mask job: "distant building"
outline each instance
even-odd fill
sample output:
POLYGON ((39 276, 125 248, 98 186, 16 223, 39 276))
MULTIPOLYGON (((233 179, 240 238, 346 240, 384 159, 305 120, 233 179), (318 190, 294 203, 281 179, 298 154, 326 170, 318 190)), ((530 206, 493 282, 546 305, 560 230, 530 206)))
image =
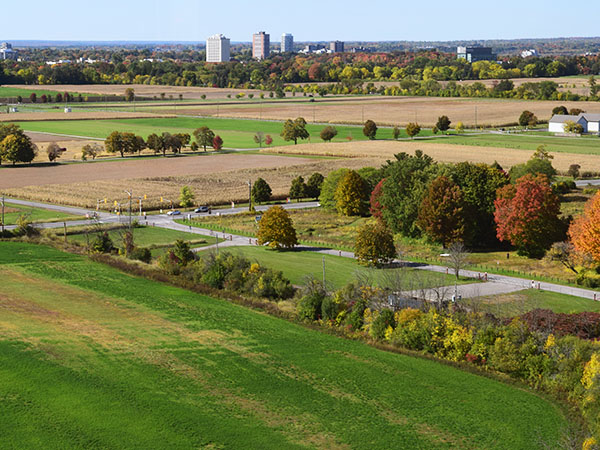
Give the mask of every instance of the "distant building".
POLYGON ((288 52, 293 52, 293 48, 294 42, 293 35, 288 33, 284 33, 281 38, 281 53, 288 52))
POLYGON ((533 49, 529 49, 521 52, 521 57, 524 58, 525 58, 538 55, 537 50, 533 49))
POLYGON ((307 54, 318 53, 324 53, 325 49, 323 45, 317 44, 307 44, 299 53, 307 54))
POLYGON ((253 37, 253 45, 252 50, 253 58, 260 59, 264 59, 269 57, 270 51, 270 35, 262 31, 259 32, 254 34, 253 37))
POLYGON ((0 60, 5 60, 9 59, 13 60, 17 60, 18 56, 18 51, 14 50, 13 51, 12 44, 4 42, 6 43, 0 43, 0 60))
POLYGON ((457 57, 458 59, 462 58, 467 60, 469 62, 484 61, 482 60, 493 61, 497 60, 497 55, 493 53, 492 48, 488 47, 481 47, 477 46, 471 47, 463 47, 459 46, 457 49, 457 57))
POLYGON ((207 38, 206 47, 206 61, 214 63, 226 62, 230 61, 230 40, 221 34, 216 34, 207 38))
POLYGON ((549 131, 556 133, 565 133, 565 124, 570 121, 582 125, 584 133, 600 133, 600 114, 582 113, 576 116, 574 115, 554 115, 549 122, 549 131))
POLYGON ((331 43, 330 41, 329 48, 330 52, 335 53, 345 52, 344 51, 344 42, 338 41, 332 41, 331 43))

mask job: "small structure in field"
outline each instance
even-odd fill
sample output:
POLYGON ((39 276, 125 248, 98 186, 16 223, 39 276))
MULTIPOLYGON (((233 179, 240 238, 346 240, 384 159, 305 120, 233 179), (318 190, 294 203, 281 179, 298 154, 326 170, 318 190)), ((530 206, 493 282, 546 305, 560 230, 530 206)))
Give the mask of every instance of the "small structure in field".
POLYGON ((550 119, 548 131, 556 133, 565 133, 565 125, 570 122, 581 125, 584 133, 600 133, 600 114, 585 113, 581 113, 578 115, 555 115, 550 119))

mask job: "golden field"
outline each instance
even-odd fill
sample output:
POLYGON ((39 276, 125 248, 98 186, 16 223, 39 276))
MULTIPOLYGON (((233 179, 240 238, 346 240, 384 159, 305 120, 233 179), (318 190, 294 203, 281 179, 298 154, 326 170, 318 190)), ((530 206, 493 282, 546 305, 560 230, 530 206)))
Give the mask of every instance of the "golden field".
POLYGON ((186 157, 131 161, 119 161, 36 168, 5 168, 0 170, 0 189, 7 196, 38 201, 65 204, 95 209, 98 199, 107 199, 107 203, 101 205, 103 209, 109 209, 114 201, 125 202, 127 198, 126 190, 133 190, 134 198, 146 196, 144 207, 150 209, 166 208, 171 200, 176 203, 182 186, 189 185, 194 191, 197 204, 222 204, 232 202, 246 201, 248 197, 247 181, 263 177, 270 185, 275 197, 283 198, 288 194, 292 179, 298 176, 308 177, 314 172, 325 173, 343 167, 357 169, 366 166, 379 166, 384 160, 380 158, 361 158, 330 160, 319 160, 268 155, 229 155, 186 157))
MULTIPOLYGON (((404 126, 410 122, 418 122, 421 126, 432 127, 440 115, 447 115, 454 125, 461 121, 468 127, 481 126, 503 126, 516 123, 522 110, 530 110, 541 120, 550 120, 552 108, 562 104, 569 108, 582 108, 591 113, 600 113, 600 102, 568 102, 492 99, 429 97, 378 97, 340 98, 318 98, 313 102, 308 102, 300 96, 296 102, 290 100, 261 103, 255 99, 246 103, 226 104, 182 107, 185 114, 220 117, 262 119, 271 120, 284 120, 301 116, 309 122, 324 123, 340 123, 359 124, 368 119, 374 120, 379 125, 397 125, 404 126)), ((160 108, 151 111, 160 112, 160 108)))

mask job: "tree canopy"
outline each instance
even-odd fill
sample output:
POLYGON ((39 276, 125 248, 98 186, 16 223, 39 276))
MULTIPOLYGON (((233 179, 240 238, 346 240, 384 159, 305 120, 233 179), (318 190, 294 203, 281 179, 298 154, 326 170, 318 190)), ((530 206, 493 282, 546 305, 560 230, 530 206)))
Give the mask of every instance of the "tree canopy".
POLYGON ((285 248, 293 248, 297 243, 297 239, 296 232, 291 219, 287 211, 280 206, 273 206, 266 211, 262 216, 259 225, 257 235, 259 245, 267 245, 272 248, 278 249, 285 248))
POLYGON ((294 144, 297 144, 297 139, 306 139, 309 137, 309 133, 306 129, 306 122, 304 118, 299 117, 293 121, 289 119, 285 121, 281 135, 285 141, 294 141, 294 144))

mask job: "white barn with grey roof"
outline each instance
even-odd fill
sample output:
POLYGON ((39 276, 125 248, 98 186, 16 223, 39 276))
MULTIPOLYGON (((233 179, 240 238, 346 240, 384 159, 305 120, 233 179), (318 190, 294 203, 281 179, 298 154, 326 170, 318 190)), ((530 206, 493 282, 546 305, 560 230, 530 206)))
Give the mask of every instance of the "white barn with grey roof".
POLYGON ((600 114, 582 113, 576 116, 574 115, 555 115, 550 119, 548 131, 556 133, 564 133, 565 131, 564 127, 567 122, 573 122, 582 125, 584 133, 600 133, 600 114))

